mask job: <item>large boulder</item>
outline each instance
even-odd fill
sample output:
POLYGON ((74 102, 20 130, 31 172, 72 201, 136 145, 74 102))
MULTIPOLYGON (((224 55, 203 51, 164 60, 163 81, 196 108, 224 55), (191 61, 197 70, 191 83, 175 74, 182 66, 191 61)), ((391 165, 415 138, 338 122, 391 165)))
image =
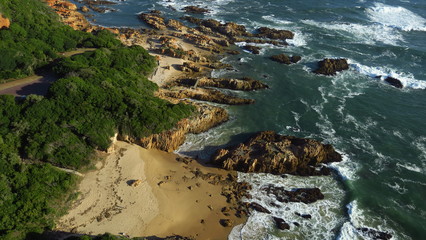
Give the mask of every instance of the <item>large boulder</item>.
POLYGON ((317 166, 326 163, 341 161, 342 159, 341 155, 335 151, 331 145, 322 143, 316 140, 299 138, 292 136, 283 136, 271 131, 265 131, 256 134, 245 142, 240 144, 219 150, 212 156, 211 160, 214 164, 219 165, 224 169, 241 171, 242 172, 259 172, 277 174, 282 174, 286 173, 300 175, 318 175, 317 166))
POLYGON ((250 45, 247 45, 243 46, 243 49, 248 51, 254 54, 260 54, 260 52, 261 48, 256 46, 250 45))
POLYGON ((294 35, 294 33, 290 31, 286 30, 279 30, 271 28, 266 27, 262 27, 257 29, 257 33, 253 36, 260 37, 262 37, 271 39, 284 40, 289 39, 293 39, 294 35))
POLYGON ((326 58, 318 63, 319 68, 313 72, 317 74, 328 75, 334 75, 339 71, 341 71, 349 69, 349 66, 346 59, 330 59, 326 58))
POLYGON ((0 29, 8 29, 10 26, 10 21, 9 19, 5 17, 0 13, 0 29))
POLYGON ((149 13, 141 13, 138 17, 153 28, 158 30, 162 30, 166 29, 164 18, 160 16, 161 15, 157 12, 153 12, 149 13))

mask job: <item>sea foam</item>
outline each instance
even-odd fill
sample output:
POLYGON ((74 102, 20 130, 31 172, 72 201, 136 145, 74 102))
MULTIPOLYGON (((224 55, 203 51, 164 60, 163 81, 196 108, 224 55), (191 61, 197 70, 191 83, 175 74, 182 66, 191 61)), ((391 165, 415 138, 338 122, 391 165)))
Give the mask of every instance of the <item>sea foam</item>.
POLYGON ((405 31, 426 31, 426 19, 425 19, 409 10, 399 6, 392 6, 381 3, 375 3, 373 7, 366 9, 367 16, 372 22, 380 24, 386 26, 399 29, 405 31))

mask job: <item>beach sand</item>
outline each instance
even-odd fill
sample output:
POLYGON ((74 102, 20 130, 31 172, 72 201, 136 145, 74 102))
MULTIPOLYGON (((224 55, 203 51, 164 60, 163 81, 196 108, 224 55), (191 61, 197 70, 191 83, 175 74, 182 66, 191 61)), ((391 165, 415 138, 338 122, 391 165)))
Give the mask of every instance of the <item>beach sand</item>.
POLYGON ((80 195, 68 213, 59 220, 56 230, 89 234, 101 234, 108 232, 117 235, 128 235, 132 237, 145 236, 153 236, 164 237, 174 235, 191 236, 197 239, 226 239, 232 227, 224 227, 219 223, 220 219, 231 219, 235 225, 245 221, 234 216, 225 217, 221 210, 225 206, 231 207, 226 201, 225 197, 221 195, 222 185, 214 185, 194 174, 196 170, 206 173, 219 174, 225 176, 229 173, 223 170, 205 167, 194 161, 187 163, 177 161, 177 155, 156 150, 148 150, 136 145, 118 141, 116 145, 115 152, 108 155, 105 159, 97 164, 97 169, 86 174, 79 186, 80 195), (135 187, 130 185, 133 180, 142 180, 141 184, 135 187))

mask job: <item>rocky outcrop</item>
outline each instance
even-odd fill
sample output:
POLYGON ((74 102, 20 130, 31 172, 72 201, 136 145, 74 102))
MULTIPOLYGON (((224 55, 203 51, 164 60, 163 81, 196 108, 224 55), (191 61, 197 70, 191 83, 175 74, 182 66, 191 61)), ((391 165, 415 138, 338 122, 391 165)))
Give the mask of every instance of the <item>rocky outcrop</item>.
POLYGON ((382 232, 374 229, 363 227, 362 228, 358 228, 356 229, 362 233, 362 234, 370 239, 377 240, 388 240, 392 238, 392 235, 386 232, 382 232))
POLYGON ((162 17, 156 12, 153 12, 149 13, 141 13, 139 16, 140 19, 153 28, 159 30, 165 30, 166 28, 165 22, 163 17, 162 17))
POLYGON ((91 25, 81 13, 77 11, 77 7, 76 5, 63 0, 46 0, 46 2, 50 7, 54 9, 59 16, 61 16, 61 21, 65 24, 70 26, 74 29, 76 30, 80 30, 90 32, 96 27, 91 26, 91 25))
POLYGON ((271 28, 266 27, 262 27, 257 29, 257 33, 253 36, 260 37, 262 37, 272 39, 284 40, 289 39, 293 39, 294 35, 294 33, 290 31, 286 30, 279 30, 271 28))
POLYGON ((168 27, 174 30, 182 32, 183 31, 186 29, 186 26, 185 26, 179 21, 173 19, 169 19, 167 22, 167 27, 168 27))
POLYGON ((127 136, 121 136, 121 139, 126 140, 130 142, 134 142, 145 148, 151 149, 152 148, 161 150, 171 152, 175 150, 184 143, 186 137, 184 136, 188 133, 193 133, 195 134, 203 132, 224 122, 228 120, 228 114, 225 109, 209 105, 203 104, 193 104, 196 108, 197 112, 194 117, 188 119, 184 119, 178 122, 174 129, 157 134, 152 135, 144 138, 138 139, 132 139, 127 136))
POLYGON ((10 21, 9 19, 5 17, 0 13, 0 29, 8 29, 10 26, 10 21))
POLYGON ((261 48, 256 46, 250 45, 247 45, 243 46, 243 49, 248 51, 254 54, 260 54, 260 52, 261 48))
POLYGON ((266 213, 270 214, 271 212, 267 209, 259 204, 255 202, 251 202, 253 203, 250 203, 248 207, 255 210, 255 211, 259 212, 266 213))
POLYGON ((235 90, 248 91, 263 89, 268 88, 268 86, 260 81, 249 78, 234 79, 220 78, 215 78, 203 77, 198 79, 192 78, 185 78, 177 80, 177 84, 184 86, 193 87, 195 86, 200 87, 213 87, 227 89, 235 90))
POLYGON ((184 99, 188 98, 198 100, 212 102, 222 104, 234 105, 253 104, 255 100, 251 99, 245 99, 227 95, 219 91, 214 89, 196 88, 197 89, 191 88, 184 88, 176 89, 171 90, 165 90, 167 89, 160 90, 160 96, 164 96, 179 99, 184 99))
POLYGON ((341 71, 349 69, 349 66, 346 59, 330 59, 326 58, 318 63, 318 69, 313 72, 317 74, 328 75, 334 75, 339 71, 341 71))
POLYGON ((401 81, 395 78, 391 77, 387 77, 383 80, 385 81, 391 85, 397 88, 403 88, 403 85, 401 81))
POLYGON ((282 218, 274 217, 273 218, 273 219, 275 223, 277 228, 281 230, 288 230, 290 229, 290 225, 283 220, 282 218))
POLYGON ((203 32, 210 34, 214 32, 219 33, 227 37, 245 36, 249 35, 246 30, 245 26, 237 24, 232 22, 228 22, 224 24, 216 20, 212 19, 205 19, 205 20, 187 16, 180 18, 182 19, 191 22, 191 23, 199 25, 201 27, 208 28, 210 29, 206 31, 202 29, 199 29, 203 32))
POLYGON ((292 136, 285 136, 279 135, 272 131, 265 131, 256 134, 245 142, 238 145, 219 150, 211 158, 212 163, 220 166, 225 169, 231 170, 235 170, 243 172, 260 172, 276 174, 281 174, 286 173, 300 175, 311 175, 322 174, 315 169, 319 164, 334 162, 343 160, 341 155, 335 151, 331 145, 322 143, 312 139, 297 138, 292 136))
POLYGON ((299 56, 292 56, 290 57, 284 54, 277 54, 279 55, 274 55, 269 58, 272 60, 281 63, 289 65, 289 64, 296 63, 301 60, 301 57, 299 56))
POLYGON ((183 10, 188 13, 202 14, 210 12, 209 11, 208 9, 195 6, 187 6, 182 9, 183 10))
POLYGON ((276 197, 277 201, 282 202, 288 203, 289 202, 302 202, 306 204, 312 203, 317 201, 320 200, 324 199, 324 196, 319 188, 301 188, 289 191, 285 190, 283 187, 279 187, 272 185, 268 185, 262 188, 262 190, 266 192, 269 195, 273 195, 276 197))

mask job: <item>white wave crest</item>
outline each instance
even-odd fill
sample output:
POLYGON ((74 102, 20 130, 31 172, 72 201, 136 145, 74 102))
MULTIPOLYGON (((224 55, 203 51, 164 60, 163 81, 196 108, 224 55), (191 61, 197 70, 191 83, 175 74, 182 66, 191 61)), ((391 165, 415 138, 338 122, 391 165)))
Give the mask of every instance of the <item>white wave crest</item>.
POLYGON ((348 60, 351 67, 360 73, 374 78, 378 78, 383 81, 388 77, 396 78, 401 81, 402 85, 406 88, 417 89, 426 89, 426 80, 418 80, 414 78, 413 74, 401 72, 397 70, 386 67, 369 67, 353 61, 354 60, 348 60))
POLYGON ((341 23, 337 22, 329 23, 330 22, 324 23, 318 22, 311 20, 303 20, 302 22, 306 24, 315 26, 326 29, 335 31, 343 37, 350 38, 351 41, 355 40, 355 41, 370 45, 374 45, 379 42, 390 45, 398 46, 400 42, 403 42, 404 40, 401 34, 394 29, 390 27, 379 25, 366 25, 351 23, 341 23))
POLYGON ((426 31, 426 19, 425 19, 409 10, 399 6, 397 7, 388 5, 381 3, 375 3, 373 7, 367 9, 366 12, 370 20, 376 23, 386 26, 399 29, 405 31, 426 31))

